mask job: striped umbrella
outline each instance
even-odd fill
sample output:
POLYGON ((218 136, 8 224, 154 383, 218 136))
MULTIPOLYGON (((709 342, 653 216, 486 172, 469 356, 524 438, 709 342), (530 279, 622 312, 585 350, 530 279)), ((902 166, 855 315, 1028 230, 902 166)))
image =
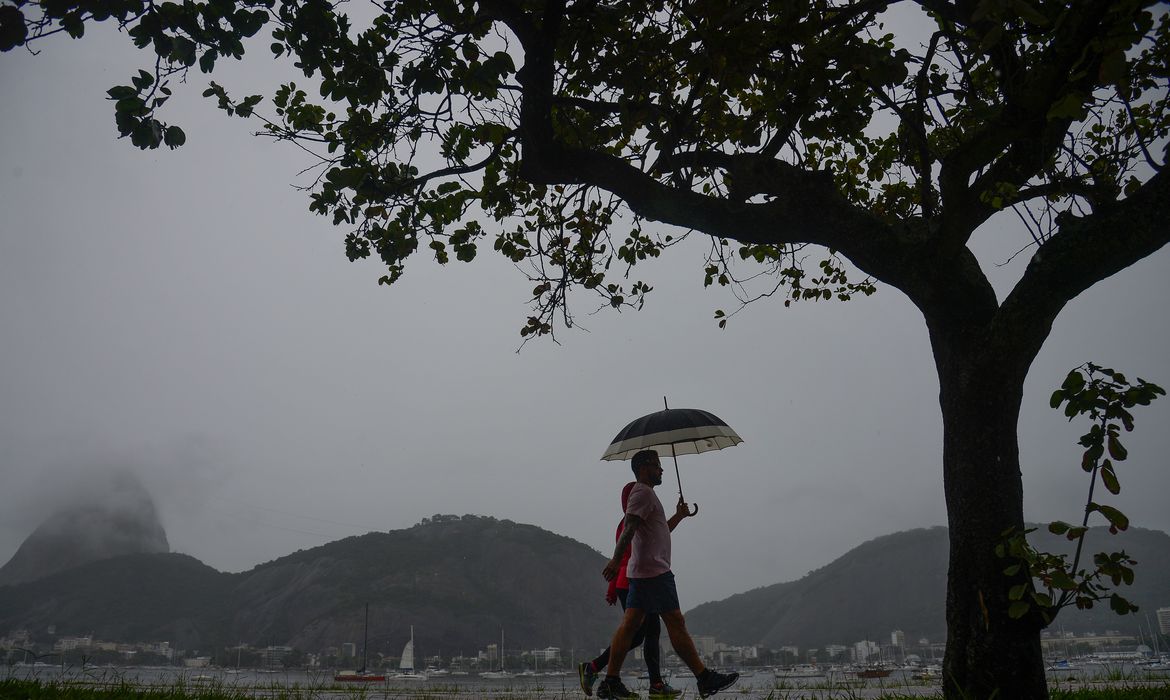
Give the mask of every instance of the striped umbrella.
POLYGON ((739 435, 722 420, 710 412, 699 409, 666 409, 643 416, 631 422, 617 434, 602 456, 601 460, 626 460, 643 450, 655 450, 662 457, 669 454, 674 460, 680 498, 682 498, 681 479, 678 468, 677 455, 697 454, 733 446, 743 442, 739 435))

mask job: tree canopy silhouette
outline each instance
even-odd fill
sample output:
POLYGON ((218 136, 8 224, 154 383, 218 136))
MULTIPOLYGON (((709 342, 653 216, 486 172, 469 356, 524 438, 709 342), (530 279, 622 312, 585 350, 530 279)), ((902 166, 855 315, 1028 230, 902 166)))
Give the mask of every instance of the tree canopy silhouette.
POLYGON ((519 264, 534 281, 532 311, 521 331, 526 338, 574 323, 570 298, 597 293, 601 306, 640 306, 652 287, 632 274, 640 261, 660 256, 684 235, 710 236, 706 283, 731 286, 743 303, 774 294, 792 300, 848 298, 882 283, 901 289, 924 315, 937 365, 944 430, 943 464, 950 536, 945 694, 950 698, 1046 698, 1037 613, 1011 617, 1009 593, 1027 574, 1005 575, 995 552, 1004 532, 1024 525, 1017 428, 1024 378, 1062 308, 1081 292, 1159 249, 1169 239, 1170 188, 1164 166, 1167 129, 1168 19, 1153 1, 941 0, 689 0, 605 2, 587 0, 405 0, 352 8, 323 0, 190 1, 92 0, 78 5, 20 0, 0 7, 0 48, 9 49, 60 31, 80 38, 90 22, 116 21, 136 45, 153 52, 152 67, 110 91, 119 132, 141 148, 179 147, 187 136, 159 117, 175 76, 195 67, 210 73, 224 57, 242 58, 246 39, 270 27, 272 55, 290 59, 309 83, 277 85, 262 117, 260 95, 235 98, 213 81, 205 92, 230 114, 261 119, 268 134, 304 147, 319 159, 309 207, 344 227, 349 258, 380 257, 393 284, 414 254, 469 262, 486 246, 519 264), (1014 209, 1032 236, 1020 244, 1030 261, 1016 286, 1000 301, 968 244, 996 227, 994 215, 1014 209), (930 28, 920 37, 895 36, 884 24, 899 13, 925 18, 930 28))

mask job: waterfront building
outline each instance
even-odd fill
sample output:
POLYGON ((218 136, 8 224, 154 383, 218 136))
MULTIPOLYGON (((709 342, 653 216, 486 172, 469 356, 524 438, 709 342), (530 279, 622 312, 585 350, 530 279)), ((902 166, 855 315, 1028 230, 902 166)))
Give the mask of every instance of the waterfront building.
POLYGON ((701 657, 705 659, 712 659, 716 650, 716 641, 713 636, 699 635, 695 635, 693 639, 695 646, 701 657))
POLYGON ((92 637, 88 636, 82 637, 61 637, 57 639, 53 646, 53 650, 58 652, 69 651, 77 649, 87 650, 91 648, 93 642, 92 637))
POLYGON ((869 640, 864 640, 855 643, 853 649, 853 660, 858 663, 865 663, 869 661, 871 657, 878 657, 880 654, 880 648, 877 643, 869 640))
POLYGON ((1161 635, 1170 635, 1170 607, 1165 607, 1157 609, 1157 617, 1159 629, 1161 635))
POLYGON ((549 662, 557 660, 560 658, 560 647, 550 647, 543 649, 533 650, 529 653, 531 657, 542 662, 549 662))

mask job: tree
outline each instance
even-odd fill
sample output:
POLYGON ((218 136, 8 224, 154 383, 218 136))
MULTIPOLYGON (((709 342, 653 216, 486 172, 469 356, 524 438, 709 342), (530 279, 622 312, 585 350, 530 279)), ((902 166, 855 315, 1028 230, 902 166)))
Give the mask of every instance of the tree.
POLYGON ((1078 294, 1165 245, 1170 189, 1163 165, 1167 131, 1168 17, 1143 1, 940 0, 600 2, 593 0, 405 0, 374 7, 359 26, 328 0, 191 0, 182 4, 95 0, 77 6, 20 1, 0 7, 0 50, 63 31, 80 38, 89 22, 115 20, 138 46, 154 50, 153 68, 110 90, 119 132, 141 148, 180 147, 187 136, 158 117, 175 75, 245 55, 244 39, 272 27, 272 54, 291 59, 313 87, 283 84, 272 93, 273 114, 259 116, 260 95, 235 99, 213 81, 205 93, 230 114, 263 119, 266 133, 312 150, 318 159, 310 209, 349 229, 344 244, 351 260, 377 255, 386 265, 385 284, 398 280, 412 254, 470 262, 485 244, 525 268, 533 282, 533 311, 520 333, 527 339, 573 323, 569 292, 598 294, 602 305, 640 307, 652 286, 630 277, 637 262, 660 255, 687 234, 711 237, 706 283, 730 286, 742 304, 777 293, 792 301, 851 297, 884 282, 904 292, 924 315, 935 357, 944 429, 943 465, 950 535, 945 690, 947 698, 1046 698, 1039 634, 1046 620, 1036 609, 1012 617, 1010 590, 1031 583, 1023 566, 1008 576, 996 551, 1006 533, 1024 526, 1017 428, 1024 378, 1061 308, 1078 294), (1000 301, 968 245, 1010 209, 1028 226, 1030 263, 1015 288, 1000 301), (928 18, 931 29, 918 41, 905 41, 883 27, 896 12, 928 18), (686 232, 669 235, 651 221, 686 232))

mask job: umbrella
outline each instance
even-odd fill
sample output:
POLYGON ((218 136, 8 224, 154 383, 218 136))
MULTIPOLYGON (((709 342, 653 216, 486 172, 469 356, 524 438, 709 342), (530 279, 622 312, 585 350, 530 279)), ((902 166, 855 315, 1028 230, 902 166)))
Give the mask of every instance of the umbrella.
POLYGON ((681 479, 678 468, 677 455, 697 454, 733 446, 743 442, 739 435, 722 420, 710 412, 699 409, 666 409, 643 416, 631 422, 619 432, 602 456, 601 460, 624 460, 632 458, 639 451, 653 449, 661 456, 668 454, 674 459, 680 498, 682 498, 681 479))

